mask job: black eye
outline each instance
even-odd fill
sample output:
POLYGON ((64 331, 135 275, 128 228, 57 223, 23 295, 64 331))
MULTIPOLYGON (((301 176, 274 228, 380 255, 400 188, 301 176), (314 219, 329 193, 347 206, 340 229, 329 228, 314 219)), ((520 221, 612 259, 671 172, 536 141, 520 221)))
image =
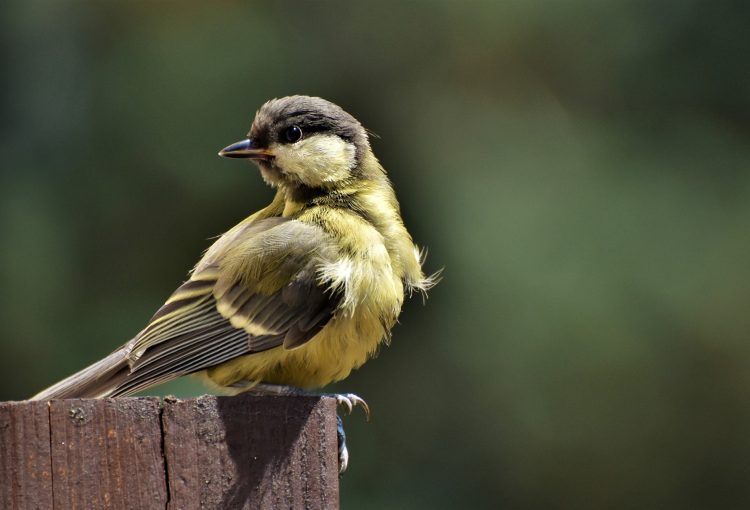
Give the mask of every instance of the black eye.
POLYGON ((294 143, 298 141, 302 138, 302 132, 301 128, 295 125, 292 125, 284 130, 283 136, 286 141, 290 143, 294 143))

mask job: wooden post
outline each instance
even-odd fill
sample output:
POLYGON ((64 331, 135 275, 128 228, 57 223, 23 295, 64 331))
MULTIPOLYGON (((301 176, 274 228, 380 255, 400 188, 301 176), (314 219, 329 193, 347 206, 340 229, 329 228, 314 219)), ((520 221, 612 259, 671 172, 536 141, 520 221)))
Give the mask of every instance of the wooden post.
POLYGON ((281 508, 327 509, 338 508, 338 449, 336 429, 336 406, 334 398, 313 396, 258 396, 246 394, 235 397, 206 396, 188 400, 146 398, 88 399, 54 400, 50 402, 0 402, 0 508, 27 509, 198 509, 236 509, 281 508))

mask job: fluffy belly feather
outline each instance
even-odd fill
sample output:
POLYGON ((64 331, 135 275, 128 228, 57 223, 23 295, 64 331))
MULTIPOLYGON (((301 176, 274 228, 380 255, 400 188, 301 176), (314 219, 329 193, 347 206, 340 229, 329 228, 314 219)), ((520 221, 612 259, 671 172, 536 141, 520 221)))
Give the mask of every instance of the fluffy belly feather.
POLYGON ((327 282, 331 289, 340 289, 344 297, 333 319, 315 336, 299 347, 288 349, 281 346, 266 351, 245 355, 204 371, 204 375, 214 386, 225 387, 238 384, 266 383, 288 385, 304 388, 318 388, 347 377, 353 369, 358 368, 376 352, 379 346, 388 336, 399 315, 404 297, 404 288, 401 279, 393 273, 390 255, 382 243, 383 238, 373 227, 356 229, 365 238, 356 244, 363 248, 358 254, 322 265, 319 271, 321 281, 327 282))
POLYGON ((376 352, 380 343, 387 337, 382 322, 368 314, 370 316, 334 319, 317 335, 308 342, 298 348, 290 350, 278 347, 263 352, 246 355, 206 370, 203 374, 212 384, 221 387, 227 387, 237 383, 250 383, 259 382, 288 385, 304 388, 318 388, 347 377, 352 370, 358 368, 376 352))

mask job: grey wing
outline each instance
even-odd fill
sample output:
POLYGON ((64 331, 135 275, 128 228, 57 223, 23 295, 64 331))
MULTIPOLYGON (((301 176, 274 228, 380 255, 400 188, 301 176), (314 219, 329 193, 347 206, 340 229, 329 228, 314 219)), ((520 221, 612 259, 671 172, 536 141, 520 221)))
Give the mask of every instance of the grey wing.
MULTIPOLYGON (((285 285, 277 291, 267 295, 254 291, 251 286, 238 281, 217 299, 212 292, 202 296, 194 294, 198 285, 191 279, 176 291, 177 301, 169 301, 155 314, 155 319, 135 340, 131 353, 128 373, 112 392, 112 396, 132 394, 147 387, 214 366, 239 356, 267 350, 276 347, 294 348, 310 340, 330 321, 338 304, 337 296, 332 295, 311 279, 300 278, 285 285), (226 318, 218 309, 230 307, 232 315, 226 318), (191 298, 179 298, 186 291, 193 293, 191 298), (138 345, 149 345, 139 351, 138 345)), ((200 280, 204 289, 213 291, 216 287, 216 281, 200 280)))
POLYGON ((340 294, 330 290, 318 280, 315 268, 322 257, 331 257, 329 242, 316 230, 292 221, 282 222, 275 218, 258 222, 242 232, 234 232, 232 242, 212 259, 202 261, 189 280, 179 287, 137 336, 113 354, 39 394, 35 398, 95 397, 128 395, 175 378, 220 364, 236 357, 282 346, 290 349, 304 344, 316 335, 333 317, 340 301, 340 294))

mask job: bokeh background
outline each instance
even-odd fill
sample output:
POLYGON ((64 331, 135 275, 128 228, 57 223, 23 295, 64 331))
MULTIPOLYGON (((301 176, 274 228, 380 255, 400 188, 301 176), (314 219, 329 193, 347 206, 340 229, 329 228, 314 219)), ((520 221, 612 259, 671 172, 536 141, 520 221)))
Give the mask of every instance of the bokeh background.
MULTIPOLYGON (((268 98, 297 93, 320 95, 341 104, 381 137, 372 142, 395 184, 406 221, 418 242, 429 247, 428 270, 446 269, 424 307, 418 297, 407 304, 390 348, 337 387, 364 395, 375 412, 370 424, 358 413, 346 420, 353 463, 342 481, 342 507, 363 509, 458 508, 747 508, 750 503, 750 58, 749 3, 731 0, 674 2, 575 0, 563 2, 49 2, 17 0, 0 3, 0 400, 21 399, 104 355, 133 335, 185 276, 209 240, 271 199, 254 166, 218 158, 216 150, 244 136, 256 109, 268 98)), ((154 391, 190 397, 204 388, 186 380, 154 391)))

